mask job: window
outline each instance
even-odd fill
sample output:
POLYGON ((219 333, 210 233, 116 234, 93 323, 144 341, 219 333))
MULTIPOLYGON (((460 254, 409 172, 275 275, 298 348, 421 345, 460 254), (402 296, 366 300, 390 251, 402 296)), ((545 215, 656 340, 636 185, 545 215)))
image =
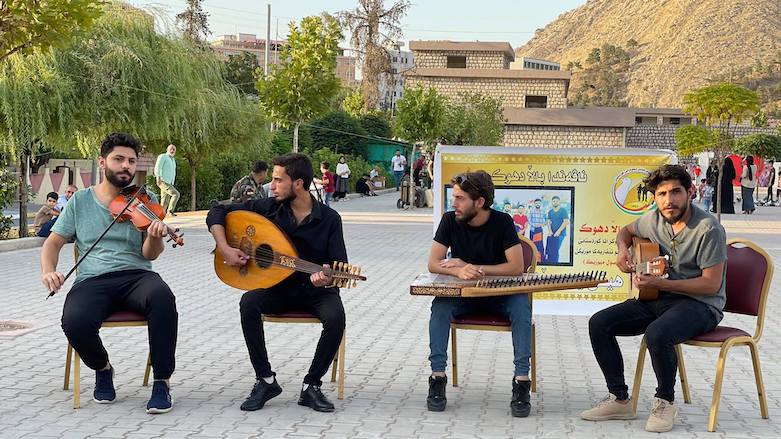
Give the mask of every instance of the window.
POLYGON ((392 72, 393 74, 397 74, 398 73, 396 68, 394 68, 396 67, 392 68, 392 72))
POLYGON ((447 68, 466 68, 466 56, 447 56, 447 68))
POLYGON ((396 63, 397 61, 397 57, 393 57, 392 60, 392 62, 396 63))
POLYGON ((547 96, 525 96, 525 108, 547 108, 547 96))
POLYGON ((680 125, 681 121, 681 118, 677 117, 672 117, 674 118, 670 118, 670 124, 675 125, 680 125))
POLYGON ((642 117, 635 117, 635 124, 638 125, 642 124, 642 117))

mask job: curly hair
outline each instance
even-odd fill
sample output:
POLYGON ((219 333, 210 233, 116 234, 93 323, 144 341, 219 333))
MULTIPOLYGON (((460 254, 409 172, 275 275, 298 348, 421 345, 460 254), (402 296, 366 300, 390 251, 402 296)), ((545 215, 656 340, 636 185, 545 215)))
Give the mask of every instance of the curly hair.
POLYGON ((111 133, 102 141, 101 145, 100 156, 105 158, 112 152, 114 148, 119 146, 128 147, 134 150, 137 156, 142 152, 143 147, 140 141, 132 135, 125 133, 111 133))

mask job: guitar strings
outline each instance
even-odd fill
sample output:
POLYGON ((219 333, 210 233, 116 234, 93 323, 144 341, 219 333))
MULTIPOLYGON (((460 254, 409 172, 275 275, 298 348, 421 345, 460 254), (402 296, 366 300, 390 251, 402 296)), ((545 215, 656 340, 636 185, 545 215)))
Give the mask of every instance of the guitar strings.
MULTIPOLYGON (((304 272, 312 274, 323 270, 323 267, 296 257, 289 256, 276 253, 278 255, 287 257, 295 260, 296 264, 295 269, 276 261, 275 256, 275 252, 271 249, 257 246, 255 251, 255 255, 248 255, 248 258, 257 263, 266 264, 304 272)), ((331 276, 340 278, 359 279, 358 275, 342 271, 335 267, 331 267, 331 276)), ((240 248, 235 240, 228 240, 228 244, 234 248, 240 248)))

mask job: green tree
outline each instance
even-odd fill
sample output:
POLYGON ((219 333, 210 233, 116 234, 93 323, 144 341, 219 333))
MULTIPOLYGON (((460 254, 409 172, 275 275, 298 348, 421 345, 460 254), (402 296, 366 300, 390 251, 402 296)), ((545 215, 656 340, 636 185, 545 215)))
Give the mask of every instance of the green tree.
POLYGON ((364 112, 364 99, 362 94, 360 90, 354 90, 345 96, 340 105, 342 110, 354 117, 360 117, 364 112))
POLYGON ((375 113, 370 113, 360 116, 359 121, 361 125, 370 137, 371 136, 384 139, 388 139, 392 137, 392 133, 390 125, 385 116, 375 113))
MULTIPOLYGON (((729 83, 721 83, 692 90, 684 95, 684 112, 694 116, 706 126, 701 129, 687 128, 680 136, 676 134, 677 151, 682 155, 691 155, 705 151, 713 152, 718 164, 719 175, 722 175, 723 157, 729 150, 731 145, 735 126, 759 111, 759 99, 757 93, 743 87, 729 83)), ((717 218, 721 220, 721 202, 716 205, 717 218)), ((723 194, 720 178, 717 183, 717 194, 723 194)))
POLYGON ((313 143, 312 148, 316 150, 324 148, 328 148, 337 153, 363 157, 367 157, 367 133, 361 125, 358 120, 354 118, 345 112, 338 111, 328 113, 321 117, 313 120, 310 126, 313 143))
POLYGON ((68 44, 70 40, 88 29, 96 18, 101 14, 105 0, 9 0, 0 2, 0 62, 15 53, 30 53, 36 48, 45 49, 52 46, 57 47, 63 47, 68 44))
POLYGON ((503 109, 501 100, 476 93, 460 94, 458 99, 452 100, 448 103, 443 128, 442 136, 440 140, 444 143, 456 145, 480 145, 489 146, 501 144, 504 128, 504 120, 503 109))
POLYGON ((735 143, 734 152, 744 156, 757 156, 764 159, 771 159, 775 161, 781 160, 781 136, 759 133, 739 138, 735 143))
POLYGON ((384 5, 384 0, 358 0, 358 5, 354 10, 344 11, 339 14, 345 28, 349 30, 351 34, 350 42, 352 46, 359 54, 359 59, 362 64, 362 75, 361 90, 363 98, 363 107, 365 111, 376 108, 379 98, 379 86, 381 79, 390 72, 390 60, 389 53, 385 48, 390 46, 402 37, 401 21, 412 4, 407 0, 396 0, 391 7, 386 9, 384 5))
POLYGON ((260 78, 257 83, 261 107, 273 121, 283 126, 293 125, 293 152, 299 151, 298 132, 302 123, 325 113, 340 86, 335 74, 336 60, 341 32, 338 22, 332 17, 324 14, 320 17, 307 17, 302 20, 300 28, 294 22, 290 22, 288 42, 280 55, 281 64, 273 66, 268 78, 260 78))
POLYGON ((176 16, 176 22, 183 34, 185 38, 194 43, 201 44, 211 32, 208 25, 208 13, 203 12, 201 4, 203 0, 186 0, 187 6, 185 10, 176 16))
POLYGON ((751 117, 750 122, 750 126, 756 128, 763 127, 767 127, 769 124, 767 114, 762 111, 760 111, 751 117))
POLYGON ((420 142, 430 145, 441 139, 444 127, 447 100, 433 88, 424 89, 420 87, 405 89, 403 97, 397 103, 397 111, 394 126, 394 130, 397 136, 413 144, 420 142))
POLYGON ((259 65, 257 57, 253 54, 248 52, 244 52, 238 55, 231 55, 225 63, 225 79, 230 83, 237 87, 244 95, 257 96, 257 92, 255 84, 259 77, 259 65))
POLYGON ((70 77, 63 75, 57 65, 56 58, 52 52, 47 51, 28 56, 15 54, 7 58, 5 62, 0 63, 0 149, 20 170, 18 187, 20 194, 19 200, 20 218, 19 237, 27 237, 27 204, 29 197, 27 181, 29 174, 29 160, 48 148, 48 145, 65 143, 74 136, 73 119, 79 108, 80 96, 70 77))
POLYGON ((622 47, 608 44, 604 44, 599 48, 594 48, 585 61, 586 68, 580 70, 580 63, 571 62, 567 64, 568 69, 575 70, 571 103, 575 106, 600 106, 623 107, 627 106, 626 97, 627 93, 630 56, 622 47))

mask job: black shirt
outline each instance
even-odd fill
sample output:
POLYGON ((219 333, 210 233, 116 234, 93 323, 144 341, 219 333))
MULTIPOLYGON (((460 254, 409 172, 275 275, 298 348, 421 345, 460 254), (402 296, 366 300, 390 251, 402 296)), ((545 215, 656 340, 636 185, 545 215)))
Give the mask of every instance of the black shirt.
POLYGON ((448 212, 443 215, 434 238, 435 241, 451 249, 451 257, 460 259, 468 263, 478 265, 495 265, 508 262, 504 251, 520 243, 512 219, 508 214, 491 209, 488 221, 479 227, 475 227, 457 221, 454 212, 448 212))
MULTIPOLYGON (((333 265, 333 261, 348 262, 340 215, 335 211, 312 198, 312 212, 298 225, 288 200, 281 202, 277 202, 276 198, 265 198, 233 204, 215 206, 209 212, 206 219, 206 223, 209 228, 215 224, 225 225, 225 218, 227 213, 238 210, 246 210, 255 212, 269 219, 289 237, 298 252, 300 258, 320 265, 325 264, 333 265)), ((309 285, 309 274, 303 273, 296 273, 291 277, 309 285)))
POLYGON ((369 192, 369 187, 365 179, 361 178, 356 183, 356 192, 362 194, 368 194, 369 192))

